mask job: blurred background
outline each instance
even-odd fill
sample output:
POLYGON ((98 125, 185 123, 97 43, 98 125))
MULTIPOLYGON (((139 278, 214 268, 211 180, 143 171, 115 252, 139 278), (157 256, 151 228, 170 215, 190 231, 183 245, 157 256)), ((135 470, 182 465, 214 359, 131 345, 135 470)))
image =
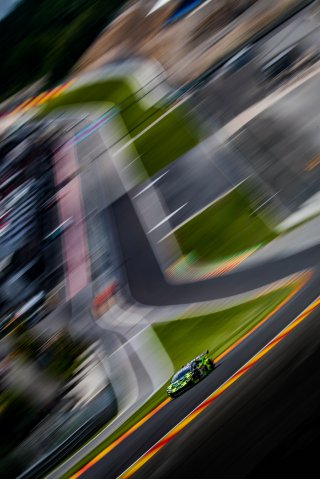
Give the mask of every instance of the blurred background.
MULTIPOLYGON (((122 0, 4 0, 0 1, 0 371, 0 455, 0 477, 71 477, 73 473, 97 477, 118 477, 184 417, 221 386, 311 304, 306 316, 318 314, 320 243, 320 79, 320 3, 316 0, 122 0), (166 389, 173 375, 205 350, 220 368, 173 402, 168 400, 166 389), (82 470, 83 466, 110 446, 111 453, 82 470)), ((294 454, 286 449, 287 441, 294 443, 302 428, 308 439, 295 446, 300 452, 318 436, 309 437, 308 423, 316 418, 318 394, 313 388, 319 347, 316 325, 309 325, 265 366, 266 382, 249 387, 242 404, 261 404, 255 393, 269 383, 267 409, 256 413, 256 429, 248 427, 247 462, 239 470, 244 478, 280 457, 285 471, 294 454), (300 378, 308 378, 312 405, 292 396, 292 378, 298 396, 300 378), (276 409, 286 411, 287 419, 277 427, 276 409), (281 386, 271 379, 277 374, 275 364, 281 369, 281 386), (258 455, 254 447, 255 437, 262 439, 258 455)), ((218 435, 219 419, 228 422, 233 413, 240 420, 249 412, 236 408, 227 417, 223 403, 210 413, 216 418, 198 442, 209 444, 214 436, 221 453, 216 467, 221 477, 230 477, 225 441, 240 434, 236 427, 218 435)), ((179 439, 162 451, 163 469, 155 459, 137 474, 143 477, 167 477, 187 459, 180 452, 179 439)), ((183 436, 188 451, 192 434, 199 434, 200 420, 189 430, 183 436)), ((203 473, 211 470, 202 457, 190 455, 190 467, 202 460, 203 473)), ((231 445, 235 467, 240 467, 237 447, 231 445)))

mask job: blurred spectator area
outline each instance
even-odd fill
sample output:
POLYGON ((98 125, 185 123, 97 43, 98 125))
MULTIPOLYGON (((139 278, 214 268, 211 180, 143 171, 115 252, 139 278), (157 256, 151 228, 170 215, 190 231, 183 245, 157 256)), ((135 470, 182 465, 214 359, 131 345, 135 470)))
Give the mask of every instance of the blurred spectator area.
POLYGON ((177 1, 168 2, 160 8, 150 13, 155 2, 134 2, 129 9, 123 11, 110 26, 106 28, 80 59, 76 65, 74 71, 78 72, 98 67, 118 58, 127 58, 131 56, 151 57, 160 61, 175 81, 181 83, 192 79, 196 77, 229 52, 233 50, 263 28, 288 12, 288 10, 306 2, 301 0, 230 0, 215 0, 217 1, 201 2, 197 8, 177 21, 167 22, 182 3, 177 1))

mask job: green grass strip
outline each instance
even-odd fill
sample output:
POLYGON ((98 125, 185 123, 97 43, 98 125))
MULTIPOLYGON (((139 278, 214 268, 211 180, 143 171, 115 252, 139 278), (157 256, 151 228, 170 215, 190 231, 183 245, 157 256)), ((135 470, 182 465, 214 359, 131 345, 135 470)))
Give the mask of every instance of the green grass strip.
MULTIPOLYGON (((85 85, 64 93, 60 96, 48 101, 43 107, 40 114, 41 117, 46 116, 58 108, 77 106, 85 108, 85 104, 100 102, 115 104, 121 115, 129 134, 133 138, 140 133, 166 113, 166 108, 153 106, 146 108, 144 103, 126 80, 122 79, 108 79, 85 85)), ((182 107, 180 107, 165 116, 141 136, 135 140, 134 145, 149 176, 153 175, 198 144, 199 138, 195 126, 191 124, 191 119, 187 120, 182 107)))
POLYGON ((269 242, 276 237, 276 233, 269 228, 258 215, 254 214, 250 203, 241 187, 238 187, 214 203, 175 231, 175 234, 180 245, 182 252, 186 255, 193 253, 198 261, 215 261, 222 257, 231 256, 256 246, 257 244, 269 242))
POLYGON ((209 354, 216 358, 218 356, 249 331, 265 317, 271 311, 286 298, 294 288, 288 286, 269 293, 245 303, 237 305, 231 308, 202 316, 194 317, 182 318, 178 320, 155 324, 154 329, 163 345, 167 351, 176 369, 178 369, 184 364, 204 350, 209 349, 209 354))

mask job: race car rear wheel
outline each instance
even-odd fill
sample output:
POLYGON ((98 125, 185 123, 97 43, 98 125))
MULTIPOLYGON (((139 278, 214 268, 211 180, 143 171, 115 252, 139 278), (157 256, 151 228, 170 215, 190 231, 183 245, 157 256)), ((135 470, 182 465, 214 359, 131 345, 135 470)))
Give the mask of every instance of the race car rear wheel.
POLYGON ((209 359, 208 362, 208 370, 211 371, 215 368, 215 365, 212 359, 209 359))

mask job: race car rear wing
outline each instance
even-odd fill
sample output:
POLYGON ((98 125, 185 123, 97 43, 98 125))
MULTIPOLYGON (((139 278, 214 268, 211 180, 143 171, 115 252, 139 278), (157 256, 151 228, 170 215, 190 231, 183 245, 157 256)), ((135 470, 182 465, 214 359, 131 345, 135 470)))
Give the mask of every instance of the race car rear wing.
POLYGON ((206 351, 202 353, 196 357, 194 358, 189 362, 182 366, 181 365, 181 370, 184 367, 189 366, 193 361, 201 359, 201 358, 209 353, 209 350, 206 350, 206 351))
POLYGON ((209 353, 209 350, 206 350, 206 351, 197 356, 195 359, 201 359, 201 358, 209 353))

